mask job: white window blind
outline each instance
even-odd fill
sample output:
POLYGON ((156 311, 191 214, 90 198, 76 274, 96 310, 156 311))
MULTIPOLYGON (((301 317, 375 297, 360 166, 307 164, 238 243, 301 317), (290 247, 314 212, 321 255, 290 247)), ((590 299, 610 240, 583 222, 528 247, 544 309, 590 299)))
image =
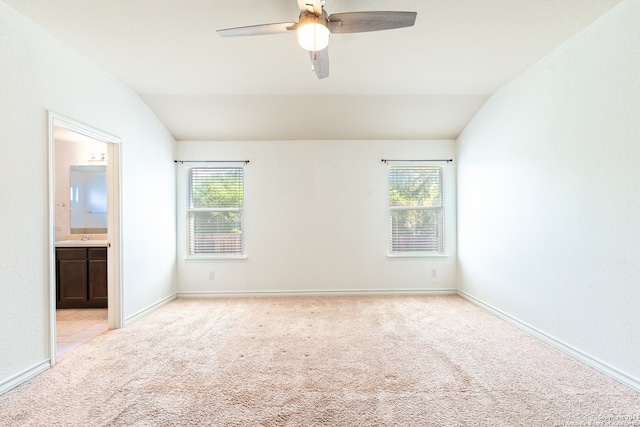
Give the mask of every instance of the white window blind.
POLYGON ((390 254, 444 254, 444 212, 442 166, 408 166, 394 165, 389 167, 390 242, 390 254))
POLYGON ((192 167, 189 173, 189 197, 187 213, 188 223, 188 256, 240 256, 244 254, 243 211, 244 173, 243 167, 192 167))

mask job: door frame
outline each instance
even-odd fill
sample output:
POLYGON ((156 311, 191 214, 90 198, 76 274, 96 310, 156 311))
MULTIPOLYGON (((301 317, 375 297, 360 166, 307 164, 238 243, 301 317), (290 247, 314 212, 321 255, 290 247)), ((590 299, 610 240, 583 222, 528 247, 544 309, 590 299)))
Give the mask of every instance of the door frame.
POLYGON ((56 298, 55 225, 55 142, 54 128, 58 126, 93 139, 106 143, 107 151, 107 204, 108 208, 107 221, 109 245, 107 249, 108 291, 108 329, 115 329, 120 328, 124 325, 123 316, 122 280, 121 225, 121 142, 120 138, 54 112, 48 110, 48 125, 49 201, 48 205, 49 209, 48 221, 49 231, 48 253, 49 263, 49 321, 50 329, 49 333, 50 363, 52 367, 56 362, 56 298))

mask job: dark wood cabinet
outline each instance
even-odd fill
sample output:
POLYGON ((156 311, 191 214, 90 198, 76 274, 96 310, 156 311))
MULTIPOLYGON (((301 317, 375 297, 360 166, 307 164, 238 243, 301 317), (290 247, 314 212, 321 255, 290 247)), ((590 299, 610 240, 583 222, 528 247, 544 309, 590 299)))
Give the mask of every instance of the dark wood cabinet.
POLYGON ((84 247, 82 248, 56 248, 56 272, 57 294, 57 308, 102 308, 107 307, 108 296, 107 291, 107 249, 100 247, 84 247))

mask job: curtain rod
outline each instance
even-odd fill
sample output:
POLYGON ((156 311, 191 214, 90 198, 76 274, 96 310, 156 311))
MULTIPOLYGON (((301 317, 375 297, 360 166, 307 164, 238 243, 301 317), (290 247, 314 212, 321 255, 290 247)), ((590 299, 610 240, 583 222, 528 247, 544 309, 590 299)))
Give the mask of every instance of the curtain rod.
POLYGON ((401 159, 381 159, 381 162, 385 163, 390 162, 447 162, 445 163, 453 162, 453 159, 442 159, 428 160, 408 159, 409 160, 401 159))
POLYGON ((247 164, 251 162, 248 160, 174 160, 175 163, 182 163, 180 164, 189 163, 243 163, 247 164))

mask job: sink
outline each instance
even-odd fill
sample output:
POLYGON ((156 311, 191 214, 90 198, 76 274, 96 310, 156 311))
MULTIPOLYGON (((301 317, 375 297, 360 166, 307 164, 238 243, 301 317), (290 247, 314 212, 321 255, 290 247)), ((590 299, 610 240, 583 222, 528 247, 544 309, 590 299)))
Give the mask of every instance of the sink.
POLYGON ((82 240, 82 237, 85 236, 90 237, 92 241, 93 240, 108 240, 108 234, 101 234, 86 233, 82 234, 67 234, 65 239, 63 240, 82 240))
POLYGON ((56 247, 107 247, 109 242, 106 240, 77 240, 73 239, 75 240, 70 240, 56 241, 55 244, 56 247))

